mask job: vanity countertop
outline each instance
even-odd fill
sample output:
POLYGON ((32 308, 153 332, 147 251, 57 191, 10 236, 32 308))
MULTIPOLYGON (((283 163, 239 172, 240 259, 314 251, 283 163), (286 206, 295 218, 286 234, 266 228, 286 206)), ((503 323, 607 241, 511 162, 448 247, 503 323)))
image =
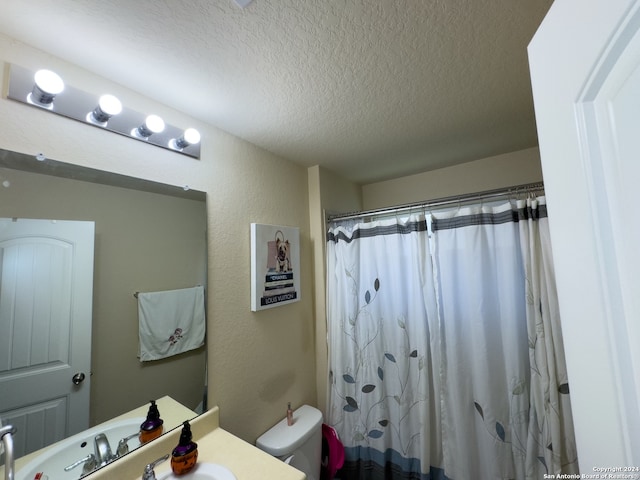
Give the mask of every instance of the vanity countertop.
MULTIPOLYGON (((161 417, 164 421, 165 431, 169 430, 181 425, 185 420, 189 420, 197 416, 196 413, 168 396, 163 396, 156 401, 161 417)), ((96 426, 96 429, 114 422, 130 418, 140 417, 142 418, 146 417, 149 406, 150 405, 146 404, 142 406, 116 417, 96 426)), ((36 457, 55 445, 54 444, 19 458, 15 460, 15 471, 17 471, 36 457)), ((4 476, 4 466, 0 466, 0 478, 4 476)), ((19 430, 16 435, 23 434, 19 430)))
MULTIPOLYGON (((238 480, 254 480, 258 478, 262 480, 305 480, 306 476, 301 472, 219 427, 219 409, 215 407, 190 422, 194 440, 198 445, 198 462, 215 463, 225 466, 232 471, 238 480)), ((92 474, 89 478, 93 480, 111 480, 115 478, 133 480, 140 480, 145 465, 171 452, 178 442, 181 429, 177 428, 172 431, 132 452, 122 459, 92 474)), ((170 470, 169 460, 157 465, 155 471, 158 476, 170 470)))
MULTIPOLYGON (((301 472, 219 427, 219 411, 217 406, 194 418, 196 414, 169 397, 163 397, 156 402, 166 424, 180 426, 184 420, 190 419, 193 440, 198 444, 198 462, 215 463, 225 466, 232 471, 238 480, 254 480, 258 478, 262 480, 305 480, 306 476, 301 472)), ((92 480, 140 480, 145 465, 172 451, 179 441, 181 428, 177 427, 165 433, 160 437, 134 450, 122 458, 86 477, 92 480)), ((126 418, 145 416, 149 406, 146 405, 111 420, 121 420, 126 418)), ((170 461, 164 461, 155 470, 158 476, 170 470, 170 461)), ((16 460, 16 471, 30 459, 30 455, 16 460)), ((4 467, 0 466, 0 475, 4 467)))

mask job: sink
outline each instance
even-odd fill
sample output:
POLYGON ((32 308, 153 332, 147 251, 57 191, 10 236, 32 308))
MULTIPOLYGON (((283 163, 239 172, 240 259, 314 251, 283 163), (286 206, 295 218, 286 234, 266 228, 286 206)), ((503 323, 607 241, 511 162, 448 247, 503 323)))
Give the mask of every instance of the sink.
POLYGON ((236 480, 235 475, 227 468, 219 464, 207 463, 197 463, 196 465, 189 473, 177 476, 171 472, 159 475, 157 475, 157 480, 236 480))
MULTIPOLYGON (((119 440, 138 432, 146 417, 138 417, 110 422, 94 427, 56 443, 44 449, 15 473, 15 480, 33 480, 37 473, 42 472, 53 480, 78 480, 82 473, 82 464, 65 473, 64 468, 94 452, 94 437, 103 432, 107 437, 113 453, 115 455, 119 440)), ((139 439, 136 437, 128 441, 129 449, 132 450, 140 445, 139 439)))

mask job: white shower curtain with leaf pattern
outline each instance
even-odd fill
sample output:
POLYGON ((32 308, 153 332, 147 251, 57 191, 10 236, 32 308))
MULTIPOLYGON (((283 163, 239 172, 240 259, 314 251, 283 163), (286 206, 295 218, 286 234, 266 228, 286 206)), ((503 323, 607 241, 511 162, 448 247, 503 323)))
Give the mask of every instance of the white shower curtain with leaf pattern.
POLYGON ((328 422, 336 428, 345 446, 346 460, 340 479, 540 479, 544 473, 576 473, 577 466, 558 313, 546 229, 546 209, 541 216, 537 201, 515 205, 465 207, 451 212, 349 225, 339 224, 329 229, 327 248, 327 306, 331 378, 328 422))
POLYGON ((405 221, 387 220, 356 225, 352 229, 340 225, 329 232, 327 273, 329 292, 328 310, 332 381, 329 421, 338 431, 347 450, 348 463, 357 469, 380 469, 379 478, 384 478, 384 470, 389 466, 408 471, 420 471, 420 466, 438 465, 441 456, 439 443, 436 436, 439 431, 439 373, 431 352, 436 338, 431 331, 432 317, 437 318, 425 217, 411 216, 405 221))

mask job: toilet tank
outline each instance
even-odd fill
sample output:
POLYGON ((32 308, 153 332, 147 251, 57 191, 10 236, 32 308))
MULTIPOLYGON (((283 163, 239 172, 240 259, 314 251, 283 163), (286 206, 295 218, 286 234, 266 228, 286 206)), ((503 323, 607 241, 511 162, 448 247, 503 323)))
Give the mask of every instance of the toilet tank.
POLYGON ((293 412, 293 425, 288 427, 286 417, 257 439, 256 446, 262 450, 286 462, 306 474, 308 480, 318 480, 320 476, 322 441, 322 413, 317 409, 308 405, 304 405, 293 412))

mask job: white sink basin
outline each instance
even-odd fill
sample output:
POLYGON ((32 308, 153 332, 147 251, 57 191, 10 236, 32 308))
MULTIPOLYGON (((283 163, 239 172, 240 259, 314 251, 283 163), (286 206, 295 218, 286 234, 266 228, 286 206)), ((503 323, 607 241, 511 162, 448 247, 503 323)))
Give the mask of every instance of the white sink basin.
MULTIPOLYGON (((143 416, 129 419, 112 422, 89 429, 52 445, 44 450, 15 473, 15 480, 33 480, 37 473, 42 472, 53 480, 78 480, 83 470, 82 464, 65 473, 64 468, 94 452, 94 437, 102 432, 107 436, 112 452, 115 456, 118 443, 121 439, 137 433, 145 419, 143 416)), ((129 451, 141 445, 137 437, 136 437, 128 441, 129 451)))
POLYGON ((196 465, 189 473, 178 476, 171 472, 163 474, 157 476, 158 480, 236 480, 235 475, 227 468, 221 465, 210 463, 196 463, 196 465))

